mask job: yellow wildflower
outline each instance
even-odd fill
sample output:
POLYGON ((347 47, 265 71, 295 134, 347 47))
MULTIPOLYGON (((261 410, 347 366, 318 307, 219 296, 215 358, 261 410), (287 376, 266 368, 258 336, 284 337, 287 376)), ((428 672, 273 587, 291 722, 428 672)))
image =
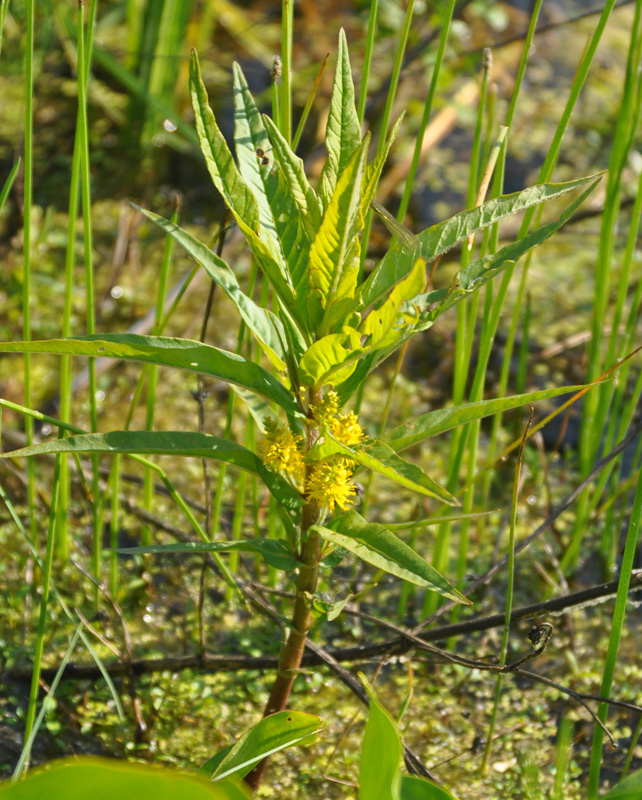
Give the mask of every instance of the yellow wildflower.
POLYGON ((329 421, 328 426, 333 436, 341 443, 347 445, 359 445, 367 436, 358 421, 357 415, 353 412, 349 412, 329 421))
POLYGON ((259 452, 265 465, 274 471, 282 471, 293 478, 297 485, 302 482, 305 474, 305 468, 302 451, 303 437, 292 433, 287 426, 279 424, 268 418, 265 422, 265 438, 259 445, 259 452))
POLYGON ((354 499, 356 487, 352 480, 353 462, 347 459, 338 459, 319 463, 311 472, 306 483, 306 495, 309 500, 332 511, 337 504, 344 511, 354 499))
POLYGON ((336 415, 340 409, 339 398, 337 392, 333 390, 328 390, 323 396, 318 404, 312 406, 311 408, 314 419, 319 425, 327 425, 336 415))

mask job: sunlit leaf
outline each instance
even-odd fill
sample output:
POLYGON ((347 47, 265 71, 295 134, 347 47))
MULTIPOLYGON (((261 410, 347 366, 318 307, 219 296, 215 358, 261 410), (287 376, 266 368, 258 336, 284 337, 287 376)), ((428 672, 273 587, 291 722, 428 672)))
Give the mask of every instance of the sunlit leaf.
POLYGON ((417 259, 413 268, 408 275, 393 288, 386 300, 379 309, 373 309, 365 318, 360 327, 362 333, 371 337, 368 343, 368 347, 386 346, 392 343, 399 336, 405 320, 400 317, 400 309, 405 302, 423 292, 426 283, 425 268, 425 263, 423 259, 417 259))
POLYGON ((242 219, 253 231, 258 231, 259 223, 259 207, 256 197, 238 172, 232 155, 211 111, 207 92, 201 77, 200 67, 197 54, 193 49, 190 60, 190 92, 195 115, 196 126, 202 151, 212 180, 237 219, 242 219))
POLYGON ((307 332, 308 328, 305 307, 297 300, 291 274, 286 270, 282 253, 272 238, 264 242, 261 237, 239 218, 237 222, 261 268, 271 284, 282 305, 282 313, 289 315, 301 333, 307 332))
POLYGON ((548 398, 579 391, 583 386, 566 386, 506 397, 487 400, 431 411, 412 419, 393 429, 384 436, 384 441, 397 452, 439 434, 469 422, 548 398))
POLYGON ((307 458, 311 461, 318 461, 333 455, 342 455, 386 477, 407 488, 425 495, 435 497, 450 505, 459 505, 457 499, 443 487, 423 472, 420 467, 405 460, 397 455, 395 451, 385 443, 375 440, 370 440, 363 448, 349 447, 328 435, 322 441, 317 443, 309 452, 307 458))
POLYGON ((0 453, 0 458, 11 458, 52 453, 91 453, 190 456, 224 461, 261 477, 268 488, 283 505, 294 509, 303 503, 299 493, 277 474, 267 469, 257 455, 239 444, 217 437, 192 431, 113 431, 105 434, 94 433, 77 435, 62 439, 52 440, 6 453, 0 453))
POLYGON ((315 526, 323 538, 347 550, 368 563, 406 581, 429 589, 460 603, 469 604, 471 602, 459 592, 436 570, 410 547, 382 525, 375 523, 369 523, 355 511, 350 511, 335 518, 324 526, 315 526))
POLYGON ((265 116, 263 121, 273 143, 275 156, 287 182, 301 217, 302 222, 309 239, 313 241, 321 225, 322 209, 316 193, 309 183, 306 175, 304 162, 292 151, 287 142, 274 123, 269 117, 265 116))
POLYGON ((327 321, 325 317, 333 303, 344 298, 351 300, 355 293, 359 266, 357 261, 358 253, 355 238, 359 230, 359 213, 362 181, 369 140, 368 135, 341 174, 329 205, 325 212, 319 231, 310 248, 308 314, 311 323, 323 334, 329 332, 327 321))
POLYGON ((330 334, 319 339, 308 349, 302 357, 299 365, 301 382, 307 386, 321 386, 327 383, 338 383, 346 379, 356 366, 356 359, 361 351, 359 332, 352 329, 346 329, 342 334, 330 334))
POLYGON ((304 746, 313 744, 324 724, 321 718, 312 714, 286 710, 267 716, 249 730, 230 748, 225 749, 222 759, 218 753, 199 770, 211 776, 212 780, 216 782, 232 774, 244 777, 256 763, 275 753, 297 744, 304 746))
POLYGON ((26 778, 15 783, 7 781, 0 786, 0 799, 5 800, 32 800, 37 797, 46 800, 112 800, 119 798, 152 798, 156 800, 176 800, 183 797, 192 800, 249 800, 250 794, 241 784, 227 780, 220 783, 214 783, 197 774, 138 763, 130 763, 113 759, 75 757, 56 761, 29 773, 26 778))
MULTIPOLYGON (((352 374, 340 385, 336 387, 342 404, 346 402, 366 378, 368 374, 418 332, 429 329, 443 313, 502 272, 507 267, 514 264, 520 257, 552 236, 566 223, 597 185, 597 180, 563 212, 558 219, 537 229, 521 239, 501 249, 495 254, 471 263, 462 273, 462 279, 469 288, 465 289, 457 286, 413 298, 407 305, 407 313, 415 315, 418 320, 412 325, 406 326, 394 343, 375 352, 371 352, 360 360, 352 374)), ((393 281, 389 288, 397 281, 393 281)))
POLYGON ((285 355, 282 344, 286 341, 282 323, 272 312, 259 306, 241 290, 236 277, 230 267, 204 244, 176 224, 138 206, 134 206, 149 219, 174 238, 196 261, 202 265, 216 284, 220 286, 234 304, 242 318, 255 335, 271 361, 278 370, 285 370, 285 355))
POLYGON ((272 146, 261 115, 250 92, 241 68, 236 61, 233 66, 234 94, 234 142, 240 173, 256 198, 259 206, 259 217, 262 228, 271 236, 278 241, 272 204, 278 188, 278 180, 274 165, 272 146))
MULTIPOLYGON (((367 308, 379 300, 412 269, 417 257, 421 256, 428 262, 445 253, 457 243, 466 239, 472 234, 516 213, 543 202, 560 196, 593 181, 592 190, 597 184, 594 175, 560 184, 541 184, 513 194, 505 195, 461 213, 418 234, 419 250, 410 249, 401 243, 389 250, 373 271, 360 292, 361 306, 367 308)), ((523 238, 514 245, 524 243, 523 238)))
POLYGON ((275 164, 275 154, 264 123, 264 118, 259 112, 240 67, 234 63, 234 87, 235 117, 234 139, 240 171, 257 198, 259 204, 261 229, 260 234, 262 239, 269 238, 274 245, 273 254, 278 253, 277 260, 281 261, 283 271, 288 273, 297 294, 297 288, 306 281, 307 265, 311 238, 306 234, 289 182, 275 164))
POLYGON ((327 203, 340 177, 361 144, 361 130, 354 99, 355 95, 347 44, 344 30, 340 29, 338 52, 325 141, 328 157, 322 173, 321 189, 327 203))
POLYGON ((133 334, 97 334, 75 338, 38 341, 0 343, 0 352, 48 353, 105 357, 140 361, 192 371, 213 376, 234 385, 238 385, 274 401, 289 414, 297 413, 296 403, 290 392, 275 378, 259 365, 236 354, 208 345, 188 339, 148 336, 133 334))

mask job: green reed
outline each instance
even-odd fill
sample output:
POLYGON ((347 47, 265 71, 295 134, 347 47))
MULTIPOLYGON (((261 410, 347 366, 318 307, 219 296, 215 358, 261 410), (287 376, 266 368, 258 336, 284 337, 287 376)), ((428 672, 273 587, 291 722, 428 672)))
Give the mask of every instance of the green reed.
MULTIPOLYGON (((629 590, 642 521, 642 470, 640 470, 636 487, 620 572, 618 588, 613 614, 608 648, 605 659, 603 676, 600 689, 600 696, 610 698, 618 656, 619 646, 623 629, 629 590)), ((597 724, 594 729, 588 787, 588 799, 594 800, 598 795, 600 770, 602 761, 602 749, 604 730, 597 724)), ((598 718, 603 722, 607 719, 608 703, 600 703, 598 710, 598 718)))

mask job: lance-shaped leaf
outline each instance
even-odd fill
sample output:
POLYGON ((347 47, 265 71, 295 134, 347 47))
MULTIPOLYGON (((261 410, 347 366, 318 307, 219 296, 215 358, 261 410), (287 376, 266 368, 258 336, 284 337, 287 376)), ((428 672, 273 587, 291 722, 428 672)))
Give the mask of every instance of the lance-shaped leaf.
MULTIPOLYGON (((448 293, 444 300, 426 312, 422 313, 421 298, 414 298, 411 302, 419 313, 419 318, 414 327, 415 333, 431 327, 435 319, 472 292, 477 290, 500 273, 507 267, 515 264, 518 259, 528 251, 538 246, 557 232, 571 217, 598 185, 599 178, 572 202, 557 220, 552 221, 538 228, 515 242, 508 244, 494 254, 470 263, 459 275, 459 284, 448 293)), ((430 297, 426 296, 425 300, 430 301, 430 297)))
POLYGON ((240 218, 236 220, 261 268, 265 274, 282 304, 283 312, 290 316, 302 334, 308 333, 308 326, 305 309, 296 298, 291 276, 285 269, 282 259, 282 254, 273 240, 263 241, 257 233, 244 223, 240 218))
POLYGON ((297 406, 291 393, 275 378, 259 365, 236 354, 192 340, 131 334, 96 334, 76 338, 21 342, 0 343, 0 352, 47 353, 104 357, 133 360, 192 371, 213 376, 234 385, 238 385, 274 401, 289 414, 297 414, 297 406))
POLYGON ((399 311, 403 304, 422 292, 426 284, 425 267, 425 261, 420 258, 406 278, 397 284, 379 309, 373 309, 365 318, 360 327, 362 333, 370 336, 368 347, 386 346, 393 343, 400 333, 403 326, 409 324, 409 320, 400 315, 399 311))
POLYGON ((417 444, 428 438, 442 433, 469 422, 548 398, 578 391, 584 386, 566 386, 501 398, 486 400, 428 412, 395 428, 385 435, 384 441, 396 452, 417 444))
POLYGON ((278 189, 274 197, 273 206, 277 233, 285 262, 290 284, 298 301, 298 305, 305 320, 305 299, 307 291, 310 242, 294 200, 286 183, 286 179, 282 172, 278 170, 278 189))
POLYGON ((361 130, 354 99, 355 95, 345 31, 341 29, 339 35, 338 53, 325 140, 328 157, 322 173, 321 190, 327 202, 336 185, 339 178, 361 144, 361 130))
POLYGON ((261 115, 250 92, 240 66, 235 63, 234 72, 235 132, 234 136, 237 156, 241 173, 258 200, 261 226, 260 235, 262 239, 269 239, 284 274, 288 274, 295 289, 306 280, 307 265, 310 243, 300 217, 296 212, 296 203, 287 180, 275 166, 274 152, 261 115))
POLYGON ((302 712, 286 710, 267 716, 249 730, 233 745, 224 749, 207 761, 199 771, 210 776, 214 782, 233 774, 243 778, 256 763, 275 753, 297 744, 304 746, 312 744, 323 727, 323 720, 318 716, 302 712))
POLYGON ((235 217, 243 220, 246 225, 254 231, 259 231, 259 206, 256 198, 237 170, 233 157, 219 128, 209 104, 207 92, 202 80, 198 58, 196 51, 192 50, 190 61, 190 93, 195 115, 195 121, 201 147, 211 178, 235 217))
POLYGON ((400 736, 396 725, 391 715, 379 701, 373 689, 363 675, 359 674, 370 700, 367 720, 364 732, 361 752, 359 776, 359 800, 399 800, 399 791, 403 750, 400 736))
POLYGON ((233 303, 244 321, 257 338, 267 356, 279 372, 285 369, 285 356, 283 345, 286 339, 282 323, 272 312, 259 306, 241 290, 235 274, 225 261, 215 254, 204 244, 176 224, 134 204, 134 207, 176 240, 196 261, 202 265, 216 284, 220 286, 233 303))
POLYGON ((392 448, 383 442, 376 440, 369 441, 363 449, 352 448, 339 442, 328 433, 322 442, 315 444, 307 455, 306 460, 316 462, 333 455, 342 455, 386 477, 407 488, 425 495, 437 498, 448 505, 456 506, 460 503, 452 494, 423 472, 419 466, 415 465, 398 456, 392 448))
POLYGON ((361 337, 355 329, 345 328, 341 334, 330 334, 319 339, 304 353, 299 364, 299 375, 303 385, 319 387, 327 383, 336 384, 347 379, 356 366, 356 361, 362 350, 360 343, 361 337))
POLYGON ((325 526, 313 526, 323 538, 332 543, 347 550, 368 563, 406 581, 429 589, 457 602, 467 604, 471 602, 459 592, 436 570, 410 547, 383 526, 376 523, 369 523, 355 511, 350 511, 334 519, 325 526))
POLYGON ((117 552, 128 555, 147 554, 171 554, 240 552, 255 553, 261 555, 268 564, 276 569, 291 572, 301 565, 284 540, 262 539, 252 539, 236 541, 220 541, 208 543, 200 542, 189 542, 166 545, 154 545, 125 548, 114 548, 117 552))
POLYGON ((7 453, 1 453, 0 458, 10 458, 56 453, 90 453, 189 456, 225 461, 242 469, 260 476, 273 495, 286 507, 295 508, 302 504, 302 496, 279 475, 267 469, 257 455, 240 445, 218 437, 191 431, 113 431, 102 434, 97 433, 77 435, 26 447, 7 453))
POLYGON ((392 344, 374 352, 367 353, 358 363, 354 371, 336 389, 340 397, 341 405, 345 404, 365 379, 367 375, 416 333, 429 329, 440 315, 502 272, 507 267, 514 264, 521 256, 553 235, 566 223, 597 185, 598 181, 594 181, 563 213, 559 218, 537 229, 521 239, 502 248, 495 254, 471 263, 462 273, 462 279, 469 288, 464 289, 457 286, 445 291, 441 290, 412 298, 408 305, 408 311, 418 315, 418 321, 413 325, 406 326, 397 340, 392 344))
POLYGON ((234 141, 240 172, 256 198, 259 206, 260 223, 267 233, 278 241, 272 204, 278 188, 278 180, 273 161, 272 146, 259 111, 249 90, 246 80, 238 63, 234 62, 233 69, 234 91, 234 141))
POLYGON ((291 149, 288 143, 270 117, 264 116, 264 122, 273 145, 275 154, 298 210, 305 230, 309 240, 313 241, 321 225, 322 213, 321 205, 316 193, 307 180, 304 163, 291 149))
MULTIPOLYGON (((295 320, 301 331, 307 331, 305 315, 296 302, 282 247, 277 237, 269 234, 267 228, 261 224, 261 210, 257 199, 237 169, 232 155, 211 111, 206 90, 202 81, 196 52, 192 52, 190 67, 190 89, 200 143, 213 182, 222 195, 267 277, 288 312, 295 320)), ((297 243, 290 233, 288 241, 294 249, 297 243)))
POLYGON ((559 184, 540 184, 517 193, 502 196, 474 208, 461 213, 418 234, 419 250, 410 249, 400 243, 390 250, 378 264, 363 286, 360 296, 361 306, 365 309, 379 300, 399 281, 411 270, 418 256, 424 257, 428 263, 474 233, 490 225, 521 211, 574 190, 590 182, 595 183, 596 175, 577 180, 559 184))
POLYGON ((329 332, 322 317, 335 302, 345 298, 352 299, 356 289, 358 266, 355 262, 354 240, 359 230, 361 187, 369 139, 368 135, 341 174, 331 201, 324 215, 320 229, 310 248, 308 315, 313 327, 323 333, 329 332))

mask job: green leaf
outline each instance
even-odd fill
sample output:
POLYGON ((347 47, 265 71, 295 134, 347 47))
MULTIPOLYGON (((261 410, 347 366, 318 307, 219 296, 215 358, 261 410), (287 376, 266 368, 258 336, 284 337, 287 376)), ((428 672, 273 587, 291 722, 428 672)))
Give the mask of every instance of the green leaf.
POLYGON ((456 798, 448 791, 425 778, 417 776, 402 776, 401 780, 400 795, 400 800, 456 800, 456 798))
MULTIPOLYGON (((457 243, 466 239, 472 234, 511 215, 576 189, 592 181, 591 192, 597 183, 595 175, 577 180, 559 184, 541 184, 513 194, 503 196, 461 213, 418 234, 419 252, 408 248, 400 243, 386 253, 365 283, 361 292, 361 307, 367 308, 378 301, 411 270, 417 257, 421 256, 429 262, 446 252, 457 243)), ((525 240, 521 239, 516 245, 525 240)))
POLYGON ((522 238, 500 249, 497 253, 472 262, 460 273, 458 285, 452 288, 445 298, 434 307, 428 308, 425 303, 431 303, 430 294, 423 297, 413 298, 411 302, 420 316, 414 327, 415 333, 428 329, 440 315, 450 308, 494 278, 508 266, 515 264, 518 259, 528 251, 541 244, 557 232, 571 217, 597 186, 599 180, 592 184, 568 206, 559 218, 533 231, 522 238))
POLYGON ((304 228, 302 219, 287 185, 285 176, 279 170, 278 175, 278 189, 275 195, 273 204, 275 217, 275 223, 290 283, 294 290, 297 300, 297 309, 301 314, 307 325, 307 316, 305 312, 305 301, 308 283, 308 271, 310 247, 310 240, 304 228))
MULTIPOLYGON (((215 185, 223 196, 260 265, 286 309, 302 332, 308 331, 304 312, 296 301, 286 262, 288 256, 273 223, 268 222, 264 193, 261 205, 237 169, 230 151, 217 125, 209 104, 207 93, 201 77, 197 55, 193 50, 190 65, 190 89, 195 113, 197 130, 207 165, 215 185)), ((286 244, 294 250, 299 242, 292 235, 292 225, 299 225, 298 220, 285 219, 283 225, 288 232, 286 244)), ((262 126, 259 114, 253 123, 262 126)), ((249 170, 248 161, 244 167, 249 170)), ((258 160, 255 151, 253 157, 258 160)), ((272 178, 266 178, 269 184, 272 178)))
POLYGON ((325 140, 328 157, 322 173, 321 187, 327 201, 335 188, 340 177, 361 144, 361 130, 354 99, 355 94, 345 33, 342 27, 339 34, 338 53, 325 140))
POLYGON ((199 773, 203 773, 209 777, 215 773, 221 763, 234 746, 234 743, 223 748, 205 762, 199 770, 199 773))
POLYGON ((132 204, 136 208, 149 219, 170 235, 205 269, 216 284, 220 286, 234 304, 243 320, 256 336, 263 349, 275 368, 281 371, 285 369, 285 355, 282 343, 286 341, 282 323, 272 312, 259 306, 241 290, 235 275, 230 267, 204 244, 176 224, 153 213, 132 204))
POLYGON ((261 268, 265 274, 282 304, 283 311, 291 317, 300 331, 304 333, 308 333, 308 325, 304 306, 297 301, 291 276, 287 271, 283 261, 283 256, 275 242, 271 239, 263 241, 260 236, 241 220, 236 220, 261 268))
POLYGON ((240 171, 258 200, 260 215, 260 239, 270 240, 273 254, 280 263, 282 273, 291 277, 297 295, 297 287, 305 284, 307 277, 307 265, 311 240, 306 233, 288 182, 282 173, 274 167, 274 153, 265 125, 247 85, 245 78, 239 65, 234 64, 235 111, 235 142, 240 171))
POLYGON ((638 770, 630 775, 615 786, 602 796, 601 800, 639 800, 642 795, 642 770, 638 770))
POLYGON ((232 774, 242 777, 248 774, 254 765, 268 756, 297 744, 305 746, 313 744, 323 726, 323 721, 316 715, 293 711, 282 711, 266 717, 244 734, 225 754, 222 759, 218 760, 218 754, 208 761, 201 771, 213 762, 215 769, 210 775, 213 781, 218 781, 232 774))
POLYGON ((132 334, 96 334, 74 338, 37 341, 0 343, 0 352, 47 353, 108 357, 138 361, 183 369, 209 375, 242 387, 273 401, 289 414, 297 414, 297 406, 291 393, 275 378, 259 365, 245 359, 241 356, 206 344, 187 339, 147 336, 132 334))
POLYGON ((355 511, 350 511, 332 520, 325 526, 314 526, 323 538, 351 552, 363 560, 406 581, 429 589, 460 603, 469 604, 471 602, 459 592, 435 569, 412 549, 382 525, 375 523, 368 523, 355 511))
POLYGON ((161 431, 114 431, 102 434, 96 433, 76 435, 22 448, 8 453, 0 453, 0 458, 11 458, 52 453, 108 453, 151 454, 208 458, 227 462, 247 471, 259 475, 269 489, 282 504, 290 508, 296 508, 302 504, 302 496, 279 475, 267 469, 257 455, 240 445, 211 435, 190 431, 165 432, 161 431))
POLYGON ((287 141, 270 118, 265 115, 264 122, 272 141, 276 158, 286 180, 290 191, 300 215, 303 226, 310 241, 313 241, 320 227, 322 218, 322 208, 316 193, 307 180, 304 163, 291 149, 287 141))
POLYGON ((390 714, 379 701, 373 689, 364 676, 359 674, 370 700, 368 716, 363 737, 361 755, 359 763, 359 800, 399 800, 402 757, 402 744, 395 722, 390 714))
POLYGON ((26 778, 15 783, 7 781, 0 786, 0 799, 5 800, 32 800, 36 797, 51 800, 112 800, 119 798, 153 798, 157 800, 176 800, 183 797, 192 800, 249 800, 250 794, 242 785, 228 781, 213 783, 196 774, 137 763, 128 763, 112 759, 74 757, 53 762, 40 769, 32 770, 26 778))
POLYGON ((410 323, 409 319, 399 314, 401 306, 415 296, 423 292, 426 283, 425 266, 425 261, 419 257, 410 273, 393 288, 386 300, 379 309, 374 309, 365 317, 359 329, 362 333, 371 337, 368 342, 368 348, 384 347, 394 342, 399 336, 404 326, 410 323))
POLYGON ((161 554, 213 552, 217 553, 230 552, 246 552, 260 554, 268 564, 276 569, 291 572, 301 565, 284 540, 260 539, 251 539, 249 540, 221 541, 209 543, 199 542, 191 542, 166 545, 149 545, 126 548, 114 548, 117 552, 128 555, 145 554, 161 554))
POLYGON ((353 329, 346 328, 342 334, 329 334, 316 341, 303 355, 299 364, 300 378, 303 385, 319 387, 327 383, 339 383, 345 380, 356 367, 356 360, 362 351, 360 343, 361 338, 358 332, 353 329))
POLYGON ((394 343, 370 354, 361 359, 349 377, 336 387, 343 406, 366 378, 368 374, 407 341, 416 333, 429 329, 443 313, 502 272, 507 266, 511 265, 529 250, 545 241, 562 227, 595 188, 598 181, 596 181, 566 209, 559 219, 541 227, 516 242, 506 246, 493 255, 472 263, 462 272, 463 280, 469 288, 463 290, 459 285, 445 291, 432 292, 411 299, 401 311, 419 316, 416 324, 406 326, 394 343))
MULTIPOLYGON (((329 332, 329 313, 334 303, 343 299, 352 300, 356 289, 359 268, 357 244, 355 240, 363 221, 360 214, 361 187, 370 136, 366 136, 361 146, 343 170, 316 237, 312 243, 310 251, 309 275, 308 318, 320 334, 329 332)), ((341 319, 334 323, 341 325, 341 319)))
POLYGON ((459 502, 452 494, 423 472, 420 467, 405 460, 397 455, 393 449, 382 441, 370 440, 363 449, 346 446, 327 434, 322 442, 315 444, 306 457, 308 461, 318 461, 333 455, 342 455, 386 477, 407 488, 425 495, 437 498, 448 505, 459 506, 459 502))
POLYGON ((394 451, 398 452, 431 437, 442 433, 469 422, 555 396, 579 391, 584 386, 566 386, 506 397, 486 400, 428 412, 406 422, 390 431, 384 436, 384 440, 394 451))
POLYGON ((234 62, 233 68, 234 84, 234 140, 240 173, 256 198, 259 206, 259 217, 262 228, 278 243, 275 220, 272 204, 278 188, 277 174, 274 170, 272 146, 259 111, 249 90, 246 80, 238 63, 234 62))
POLYGON ((211 111, 207 92, 202 80, 198 58, 196 51, 192 50, 190 61, 190 93, 195 115, 196 127, 202 151, 212 180, 236 218, 241 220, 253 231, 258 231, 260 216, 258 201, 237 170, 233 157, 211 111))

